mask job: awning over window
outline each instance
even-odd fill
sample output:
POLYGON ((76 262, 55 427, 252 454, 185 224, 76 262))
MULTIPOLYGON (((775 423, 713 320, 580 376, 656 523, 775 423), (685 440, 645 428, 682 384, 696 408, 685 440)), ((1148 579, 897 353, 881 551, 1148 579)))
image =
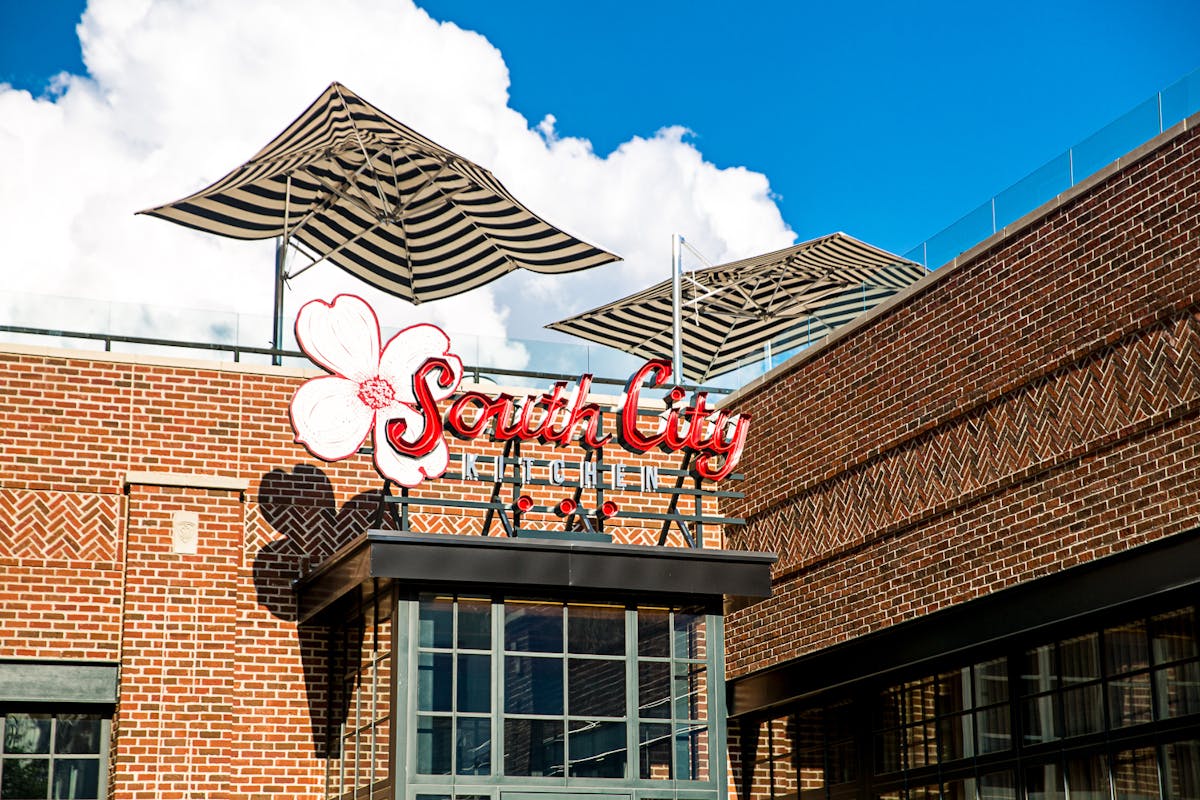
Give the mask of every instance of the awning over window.
POLYGON ((420 587, 454 588, 469 586, 483 591, 568 592, 718 600, 724 596, 767 597, 770 593, 770 568, 777 556, 767 553, 640 546, 557 540, 392 533, 372 530, 342 550, 297 583, 300 624, 310 622, 341 597, 372 579, 392 579, 420 587))

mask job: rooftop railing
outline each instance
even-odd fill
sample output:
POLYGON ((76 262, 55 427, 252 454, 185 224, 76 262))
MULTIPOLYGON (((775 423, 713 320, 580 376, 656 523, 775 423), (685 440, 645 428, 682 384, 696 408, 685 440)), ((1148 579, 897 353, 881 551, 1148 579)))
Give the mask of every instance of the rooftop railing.
MULTIPOLYGON (((263 344, 270 341, 271 319, 267 316, 0 291, 0 342, 133 354, 167 356, 266 365, 278 354, 286 366, 314 367, 312 362, 301 352, 290 329, 283 348, 277 351, 263 344)), ((482 336, 449 331, 455 352, 463 361, 471 378, 503 385, 526 385, 564 379, 572 380, 585 373, 594 375, 596 384, 620 387, 642 362, 638 358, 610 348, 594 345, 482 336)), ((765 371, 760 359, 701 387, 715 393, 728 393, 765 371)), ((385 326, 383 331, 384 342, 400 328, 385 326)))
MULTIPOLYGON (((262 364, 271 364, 271 319, 266 316, 5 292, 0 292, 0 341, 133 353, 166 355, 262 364)), ((905 257, 932 269, 946 263, 1200 109, 1200 73, 1197 69, 1050 161, 906 253, 905 257)), ((474 378, 502 384, 530 385, 592 373, 599 384, 620 385, 641 364, 639 359, 611 348, 589 344, 478 336, 450 331, 456 350, 474 378)), ((714 392, 737 390, 831 332, 810 324, 805 338, 798 348, 792 335, 786 334, 787 347, 767 347, 762 355, 745 358, 737 368, 704 383, 714 392)), ((280 351, 285 365, 311 366, 288 331, 288 340, 280 351)), ((385 339, 398 329, 385 329, 385 339)))
POLYGON ((910 249, 904 256, 931 269, 941 266, 1149 140, 1200 110, 1200 68, 1138 104, 1131 110, 1049 161, 1009 187, 972 210, 951 225, 910 249))

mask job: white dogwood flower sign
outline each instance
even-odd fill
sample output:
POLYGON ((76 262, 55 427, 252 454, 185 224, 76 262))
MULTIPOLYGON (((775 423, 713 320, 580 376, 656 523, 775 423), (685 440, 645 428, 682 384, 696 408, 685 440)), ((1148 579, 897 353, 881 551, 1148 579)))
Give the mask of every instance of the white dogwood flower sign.
POLYGON ((371 307, 358 296, 342 294, 329 303, 315 299, 301 308, 296 323, 296 338, 307 356, 332 374, 308 380, 297 391, 290 404, 290 415, 297 442, 318 458, 332 462, 354 455, 369 435, 373 435, 374 464, 383 476, 405 487, 415 487, 425 479, 440 477, 446 470, 450 454, 440 430, 426 429, 426 417, 421 413, 418 393, 424 402, 436 402, 450 397, 461 381, 463 370, 461 359, 450 352, 450 339, 439 327, 421 323, 400 331, 382 347, 379 320, 371 307))

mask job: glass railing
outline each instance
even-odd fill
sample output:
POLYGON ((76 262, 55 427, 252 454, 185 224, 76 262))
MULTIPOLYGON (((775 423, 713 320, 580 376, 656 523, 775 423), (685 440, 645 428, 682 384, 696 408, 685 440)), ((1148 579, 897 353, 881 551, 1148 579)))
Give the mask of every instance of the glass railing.
MULTIPOLYGON (((272 363, 270 316, 0 291, 0 342, 135 354, 170 356, 266 365, 272 363)), ((591 344, 480 336, 475 334, 449 331, 455 351, 470 369, 470 377, 510 386, 539 386, 558 376, 572 378, 587 373, 608 381, 614 392, 641 363, 638 358, 611 348, 591 344)), ((285 327, 282 364, 292 366, 313 366, 300 352, 292 329, 285 327)), ((708 385, 729 390, 741 384, 723 380, 708 385)), ((382 337, 389 338, 401 328, 385 324, 382 337)))
MULTIPOLYGON (((154 354, 270 364, 271 319, 267 316, 5 292, 0 292, 0 341, 135 353, 154 354)), ((1200 110, 1200 70, 1196 70, 1060 155, 906 253, 905 257, 931 268, 942 265, 1186 117, 1200 110)), ((533 388, 543 385, 553 376, 575 377, 586 372, 619 384, 639 366, 641 360, 612 348, 591 344, 488 337, 450 331, 456 351, 478 379, 533 388)), ((703 384, 734 391, 828 335, 828 329, 810 327, 786 333, 762 351, 744 359, 731 370, 703 384)), ((300 355, 290 326, 282 350, 296 352, 283 358, 283 364, 308 366, 312 363, 300 355)), ((385 339, 398 328, 385 328, 385 339)))
MULTIPOLYGON (((271 320, 269 316, 0 291, 0 342, 135 354, 168 356, 266 365, 272 362, 270 343, 271 320)), ((502 385, 536 388, 558 377, 572 378, 587 373, 608 384, 614 392, 643 362, 638 357, 604 346, 594 344, 480 336, 475 334, 449 331, 455 351, 470 369, 469 377, 502 385)), ((738 389, 827 335, 827 329, 802 322, 796 332, 785 334, 758 353, 740 360, 732 370, 702 382, 705 387, 729 391, 738 389)), ((300 353, 291 327, 285 328, 283 365, 312 367, 312 363, 300 353)), ((384 324, 384 341, 400 329, 384 324)))
POLYGON ((905 257, 932 269, 948 263, 954 258, 1184 119, 1200 110, 1200 69, 1197 69, 1035 170, 1015 184, 989 199, 946 228, 904 253, 905 257))

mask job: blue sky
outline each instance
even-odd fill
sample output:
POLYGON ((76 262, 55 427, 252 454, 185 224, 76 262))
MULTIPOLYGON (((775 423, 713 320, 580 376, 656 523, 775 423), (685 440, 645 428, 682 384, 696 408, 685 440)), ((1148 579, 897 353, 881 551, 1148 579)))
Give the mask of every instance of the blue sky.
MULTIPOLYGON (((704 156, 719 165, 743 165, 767 175, 784 217, 802 240, 841 228, 894 251, 913 245, 1200 64, 1200 3, 1190 1, 969 3, 951 2, 853 4, 765 2, 734 6, 726 2, 564 3, 559 0, 523 0, 513 3, 428 0, 418 3, 434 17, 483 34, 500 50, 511 72, 510 105, 533 121, 553 113, 561 134, 585 137, 603 154, 630 136, 677 124, 689 128, 704 156)), ((59 70, 84 74, 75 26, 85 4, 72 0, 38 3, 3 0, 4 25, 0 25, 0 79, 37 92, 59 70)))
POLYGON ((960 3, 670 2, 629 5, 627 13, 613 13, 611 4, 571 4, 545 0, 512 4, 435 1, 422 3, 429 12, 485 34, 504 54, 513 76, 512 105, 532 118, 553 112, 563 133, 588 136, 599 150, 616 144, 627 130, 647 132, 669 123, 692 129, 705 156, 720 164, 741 164, 768 175, 786 220, 803 240, 841 228, 896 251, 915 244, 1170 82, 1200 66, 1200 2, 1184 1, 960 3))
POLYGON ((334 8, 323 0, 247 0, 241 3, 95 0, 84 24, 90 48, 85 67, 76 27, 85 4, 71 0, 42 3, 0 0, 0 80, 34 95, 0 91, 0 132, 23 142, 26 154, 5 166, 10 185, 27 162, 47 163, 69 141, 96 173, 61 218, 39 215, 12 224, 19 235, 11 251, 31 266, 8 276, 19 291, 106 296, 113 263, 130 263, 119 299, 258 307, 266 293, 246 243, 211 243, 131 212, 191 193, 251 155, 335 78, 437 141, 487 165, 539 214, 626 257, 626 263, 602 278, 565 278, 557 286, 507 278, 446 317, 476 321, 491 334, 533 335, 543 324, 665 277, 665 230, 683 233, 716 261, 742 257, 839 230, 902 253, 1200 64, 1200 4, 1192 0, 1128 2, 890 3, 592 3, 419 0, 350 0, 334 8), (166 258, 212 264, 214 255, 237 269, 239 293, 212 291, 221 281, 188 281, 154 268, 166 258), (62 70, 74 76, 58 94, 47 94, 49 78, 62 70), (539 314, 513 313, 530 295, 539 301, 539 314))

